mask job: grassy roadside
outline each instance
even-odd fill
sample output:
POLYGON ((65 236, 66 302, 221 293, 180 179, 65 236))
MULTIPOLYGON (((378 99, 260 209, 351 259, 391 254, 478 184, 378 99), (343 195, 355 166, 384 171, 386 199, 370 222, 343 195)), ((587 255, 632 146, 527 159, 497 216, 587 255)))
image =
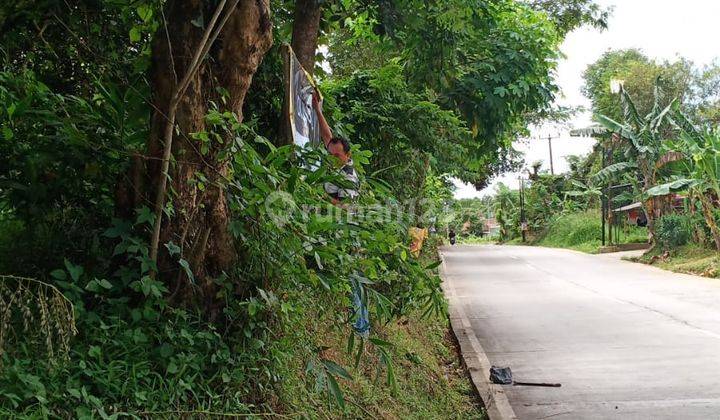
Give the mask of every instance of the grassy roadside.
MULTIPOLYGON (((596 211, 588 211, 580 213, 563 214, 554 219, 545 231, 530 236, 526 244, 556 248, 565 248, 593 254, 598 253, 601 246, 601 222, 596 211)), ((643 228, 629 227, 621 232, 620 243, 624 244, 631 243, 641 243, 647 241, 647 231, 643 228)), ((506 243, 517 245, 523 245, 520 238, 516 238, 506 243)))
POLYGON ((370 335, 392 343, 389 351, 392 359, 393 371, 397 384, 395 389, 386 383, 387 367, 382 363, 378 353, 366 344, 361 364, 354 369, 354 354, 347 353, 347 331, 334 330, 327 325, 309 321, 291 338, 287 337, 295 350, 292 359, 287 361, 278 395, 278 411, 296 417, 325 419, 350 418, 419 419, 485 419, 480 402, 460 361, 447 319, 438 317, 421 318, 419 314, 415 315, 374 329, 370 335), (346 401, 345 410, 329 399, 327 392, 316 387, 317 378, 304 367, 317 356, 319 351, 320 356, 347 368, 353 380, 338 380, 346 401), (322 337, 319 348, 304 348, 296 344, 305 337, 322 337))
MULTIPOLYGON (((290 357, 280 369, 282 378, 277 394, 277 412, 286 413, 295 417, 318 419, 361 418, 406 419, 485 419, 486 415, 480 398, 471 383, 469 375, 461 361, 461 357, 447 317, 442 315, 423 317, 417 312, 385 325, 373 323, 370 336, 393 344, 386 347, 392 361, 392 373, 395 379, 395 387, 388 384, 388 369, 375 345, 365 343, 359 366, 355 367, 359 339, 354 339, 354 351, 348 352, 348 329, 336 326, 343 324, 323 322, 329 315, 346 316, 348 308, 340 306, 334 296, 321 294, 308 299, 307 304, 300 305, 304 310, 302 320, 281 339, 279 345, 290 357), (317 386, 317 377, 305 368, 311 360, 328 359, 346 368, 353 380, 338 379, 346 401, 344 410, 330 398, 326 389, 317 386)), ((440 236, 431 236, 423 250, 421 258, 427 265, 437 259, 437 248, 444 242, 440 236)))
MULTIPOLYGON (((0 418, 91 418, 97 413, 110 413, 113 417, 134 416, 146 418, 264 418, 336 419, 347 418, 420 419, 483 419, 485 414, 461 362, 445 316, 422 318, 418 312, 385 325, 374 324, 371 336, 391 343, 387 349, 395 378, 395 387, 386 384, 388 369, 381 359, 377 347, 366 343, 360 365, 354 369, 355 354, 347 353, 347 305, 339 301, 340 295, 317 287, 301 290, 286 290, 286 294, 295 294, 292 317, 285 321, 275 317, 253 319, 268 331, 245 347, 239 340, 222 342, 219 333, 208 329, 186 313, 149 322, 139 320, 134 324, 116 317, 98 322, 103 327, 74 338, 70 365, 57 370, 44 371, 34 358, 9 358, 7 354, 0 356, 0 398, 8 405, 0 405, 0 418), (337 379, 345 398, 345 410, 327 393, 327 380, 319 384, 317 375, 307 369, 309 362, 323 358, 335 362, 349 371, 352 380, 337 379), (209 377, 207 366, 224 363, 228 369, 209 377), (177 363, 181 368, 162 367, 158 361, 177 363), (158 402, 161 411, 153 411, 150 401, 158 402), (161 356, 161 349, 172 349, 170 356, 161 356), (168 412, 161 404, 173 400, 168 412), (192 393, 186 400, 173 395, 192 393), (209 399, 223 400, 214 405, 209 399), (13 407, 8 401, 17 401, 13 407)), ((0 250, 12 251, 17 226, 0 222, 0 250)), ((7 269, 0 259, 0 275, 7 269)), ((437 258, 428 256, 427 265, 437 258)), ((426 252, 433 255, 434 244, 426 252)))
POLYGON ((481 237, 475 236, 470 236, 466 237, 458 238, 458 244, 475 245, 490 244, 494 244, 498 242, 496 237, 492 236, 485 236, 481 237))
POLYGON ((720 254, 716 251, 693 244, 689 244, 678 248, 670 252, 666 253, 657 247, 640 257, 627 259, 633 261, 653 265, 659 268, 675 272, 690 274, 713 278, 720 278, 720 254))

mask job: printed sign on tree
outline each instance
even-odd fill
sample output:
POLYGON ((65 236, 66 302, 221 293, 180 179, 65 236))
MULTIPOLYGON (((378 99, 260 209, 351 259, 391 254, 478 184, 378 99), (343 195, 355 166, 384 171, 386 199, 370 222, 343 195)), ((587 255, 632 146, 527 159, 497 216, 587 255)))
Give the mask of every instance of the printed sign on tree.
POLYGON ((287 94, 290 127, 293 143, 301 147, 314 146, 321 144, 318 118, 312 104, 312 96, 315 89, 315 84, 311 77, 301 65, 291 48, 286 46, 288 52, 286 56, 288 69, 287 94))

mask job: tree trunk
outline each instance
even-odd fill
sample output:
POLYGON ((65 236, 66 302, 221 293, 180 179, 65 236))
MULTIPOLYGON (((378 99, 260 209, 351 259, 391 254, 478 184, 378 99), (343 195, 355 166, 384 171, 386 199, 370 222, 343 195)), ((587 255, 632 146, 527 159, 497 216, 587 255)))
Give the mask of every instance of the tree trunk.
MULTIPOLYGON (((240 0, 198 70, 194 75, 176 110, 176 121, 172 145, 172 156, 167 203, 171 204, 172 213, 163 219, 160 237, 160 253, 158 259, 158 273, 180 301, 204 299, 206 307, 212 307, 216 289, 212 280, 229 269, 235 258, 233 242, 228 230, 229 212, 223 187, 229 164, 220 157, 229 142, 212 142, 205 154, 200 153, 201 142, 192 138, 191 133, 206 131, 205 116, 212 102, 221 107, 219 111, 231 111, 242 121, 242 105, 253 76, 272 41, 269 0, 240 0), (171 241, 182 248, 181 258, 190 263, 198 288, 193 290, 178 263, 178 257, 169 255, 163 245, 171 241), (198 188, 197 182, 199 173, 205 177, 204 189, 198 188), (225 88, 225 98, 221 96, 217 88, 225 88), (201 291, 200 297, 192 291, 201 291)), ((171 109, 170 102, 179 82, 187 72, 192 58, 199 45, 209 19, 217 6, 201 0, 168 0, 163 13, 167 20, 167 28, 161 27, 156 35, 153 50, 152 82, 154 111, 148 149, 151 158, 147 166, 147 177, 156 189, 162 176, 161 161, 164 146, 163 135, 171 109)), ((147 196, 152 198, 155 191, 147 191, 147 196)))
POLYGON ((699 197, 701 202, 704 217, 710 229, 717 250, 720 251, 720 231, 715 220, 712 203, 705 193, 700 193, 699 197))
MULTIPOLYGON (((311 75, 313 74, 315 65, 315 59, 317 48, 321 15, 321 4, 320 0, 296 0, 295 7, 291 47, 298 60, 305 70, 311 75)), ((292 143, 292 139, 290 131, 290 124, 288 118, 289 111, 287 98, 284 98, 280 125, 281 129, 281 135, 278 141, 278 146, 292 143)), ((286 73, 286 82, 290 75, 286 73)), ((285 56, 285 61, 289 58, 285 56)))
MULTIPOLYGON (((649 242, 653 248, 656 242, 655 232, 656 210, 656 203, 654 197, 651 197, 645 201, 645 208, 647 220, 647 227, 649 235, 649 242)), ((655 184, 653 175, 652 174, 652 169, 649 169, 647 163, 641 163, 640 168, 642 172, 644 180, 643 185, 643 195, 655 184)))
POLYGON ((291 45, 300 63, 311 76, 313 74, 315 65, 315 59, 318 41, 320 20, 321 16, 321 6, 319 0, 296 0, 295 7, 292 40, 291 45))
MULTIPOLYGON (((705 244, 706 240, 704 228, 700 224, 692 223, 693 227, 693 239, 695 243, 701 244, 705 244)), ((695 195, 691 192, 688 197, 689 203, 689 208, 692 219, 690 220, 694 220, 696 213, 695 195)))

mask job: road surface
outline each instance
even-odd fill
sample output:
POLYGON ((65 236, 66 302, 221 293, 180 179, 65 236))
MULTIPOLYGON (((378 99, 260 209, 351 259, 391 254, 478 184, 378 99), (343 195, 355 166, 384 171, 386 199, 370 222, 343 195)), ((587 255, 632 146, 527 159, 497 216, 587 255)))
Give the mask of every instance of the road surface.
POLYGON ((595 256, 565 250, 531 247, 493 246, 456 246, 443 249, 445 277, 454 297, 491 364, 511 367, 516 381, 561 382, 562 388, 504 386, 505 394, 516 416, 521 419, 696 419, 720 419, 720 281, 668 272, 605 255, 595 256))

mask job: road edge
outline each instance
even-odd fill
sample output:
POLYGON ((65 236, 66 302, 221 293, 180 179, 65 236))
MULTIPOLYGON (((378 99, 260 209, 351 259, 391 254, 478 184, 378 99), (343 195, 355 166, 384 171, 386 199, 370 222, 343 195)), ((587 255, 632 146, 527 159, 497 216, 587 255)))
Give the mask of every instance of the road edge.
POLYGON ((483 348, 472 329, 471 324, 458 300, 452 281, 447 274, 445 258, 442 249, 437 250, 442 261, 439 267, 439 274, 442 281, 442 286, 449 303, 449 315, 450 325, 460 347, 461 355, 470 375, 473 385, 483 401, 489 420, 515 420, 517 417, 502 387, 489 381, 489 371, 491 364, 483 348))

